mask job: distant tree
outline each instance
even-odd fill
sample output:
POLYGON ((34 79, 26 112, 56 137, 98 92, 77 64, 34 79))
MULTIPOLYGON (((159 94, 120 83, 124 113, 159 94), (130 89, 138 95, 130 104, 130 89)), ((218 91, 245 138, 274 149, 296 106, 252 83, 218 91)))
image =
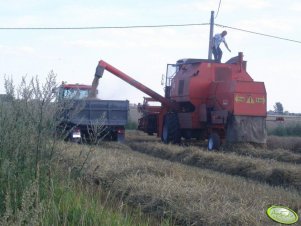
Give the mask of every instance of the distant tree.
POLYGON ((274 107, 274 112, 279 114, 283 114, 284 109, 282 103, 278 102, 277 101, 273 107, 274 107))

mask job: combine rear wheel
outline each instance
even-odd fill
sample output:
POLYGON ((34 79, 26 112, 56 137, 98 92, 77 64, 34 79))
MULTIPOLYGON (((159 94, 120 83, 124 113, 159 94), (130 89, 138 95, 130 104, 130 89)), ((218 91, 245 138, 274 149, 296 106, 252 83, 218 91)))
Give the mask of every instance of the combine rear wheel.
POLYGON ((220 142, 221 144, 220 137, 218 134, 219 133, 212 132, 214 133, 211 133, 208 139, 208 150, 210 151, 214 150, 218 150, 220 147, 220 142))
POLYGON ((180 143, 181 137, 180 132, 180 128, 177 113, 169 113, 164 116, 164 119, 162 133, 161 140, 166 144, 170 143, 171 142, 175 144, 176 143, 180 143))

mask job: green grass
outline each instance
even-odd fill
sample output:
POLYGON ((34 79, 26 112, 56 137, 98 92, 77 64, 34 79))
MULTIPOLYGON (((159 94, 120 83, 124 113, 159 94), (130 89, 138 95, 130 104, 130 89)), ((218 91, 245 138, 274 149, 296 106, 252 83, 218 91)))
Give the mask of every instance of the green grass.
POLYGON ((98 194, 88 194, 83 188, 79 188, 74 182, 71 182, 71 185, 67 186, 62 182, 55 185, 53 196, 54 195, 53 199, 50 199, 49 208, 45 211, 42 225, 133 225, 133 220, 129 215, 124 215, 119 211, 115 211, 107 209, 104 207, 98 194))
POLYGON ((276 127, 272 129, 269 129, 268 132, 269 135, 282 136, 301 136, 301 124, 299 123, 298 123, 291 125, 287 125, 283 124, 279 125, 276 127))
POLYGON ((118 225, 122 226, 143 225, 148 225, 148 220, 144 218, 138 213, 133 217, 121 203, 115 202, 112 206, 112 199, 109 204, 107 199, 103 200, 104 193, 98 189, 89 188, 88 186, 76 180, 72 180, 67 183, 63 181, 57 181, 53 193, 53 197, 48 200, 47 208, 42 219, 42 225, 68 225, 72 226, 83 225, 118 225), (113 208, 114 204, 116 208, 113 208))

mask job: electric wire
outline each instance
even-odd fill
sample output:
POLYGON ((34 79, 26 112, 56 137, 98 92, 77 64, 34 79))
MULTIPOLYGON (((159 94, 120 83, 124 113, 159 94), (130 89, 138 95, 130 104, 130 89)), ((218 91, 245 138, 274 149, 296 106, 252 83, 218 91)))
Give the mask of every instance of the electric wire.
POLYGON ((120 26, 99 26, 75 27, 0 27, 0 30, 87 30, 106 29, 122 29, 141 28, 155 28, 174 27, 179 27, 196 26, 209 25, 209 23, 190 23, 188 24, 175 24, 155 25, 140 25, 120 26))
MULTIPOLYGON (((176 27, 184 27, 197 26, 210 25, 210 23, 189 23, 185 24, 176 24, 154 25, 141 25, 119 26, 96 26, 74 27, 0 27, 0 30, 87 30, 108 29, 124 29, 155 28, 176 27)), ((273 38, 296 43, 301 44, 301 41, 272 35, 262 33, 234 27, 226 25, 218 24, 213 24, 216 26, 226 28, 243 32, 251 33, 257 35, 273 38)))
POLYGON ((216 16, 215 15, 215 19, 216 19, 219 13, 220 8, 221 4, 221 0, 219 2, 219 4, 216 16))
POLYGON ((236 30, 240 31, 254 34, 268 37, 282 40, 293 42, 300 44, 301 44, 301 41, 290 39, 282 37, 266 34, 252 31, 243 29, 230 26, 218 24, 215 24, 216 26, 230 29, 235 30, 236 30))

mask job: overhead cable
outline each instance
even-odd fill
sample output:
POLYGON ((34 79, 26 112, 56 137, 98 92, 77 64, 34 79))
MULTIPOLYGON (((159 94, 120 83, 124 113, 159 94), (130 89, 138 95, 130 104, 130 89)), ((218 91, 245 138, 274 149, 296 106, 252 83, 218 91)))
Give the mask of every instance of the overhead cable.
POLYGON ((219 4, 216 16, 215 15, 215 19, 216 19, 219 13, 220 8, 221 4, 221 0, 219 2, 219 4))
POLYGON ((141 25, 121 26, 98 26, 92 27, 94 26, 80 27, 0 27, 0 30, 87 30, 106 29, 121 29, 140 28, 152 28, 171 27, 177 27, 196 26, 209 25, 209 23, 191 23, 189 24, 176 24, 156 25, 141 25))
MULTIPOLYGON (((154 25, 141 25, 119 26, 97 26, 75 27, 0 27, 0 30, 88 30, 107 29, 126 29, 147 28, 154 28, 175 27, 182 27, 199 26, 208 25, 211 23, 189 23, 187 24, 176 24, 154 25)), ((240 31, 254 34, 268 37, 287 41, 294 42, 300 44, 301 44, 301 41, 290 39, 272 35, 262 33, 234 27, 220 24, 215 24, 215 25, 220 27, 227 28, 240 31)))
POLYGON ((240 31, 254 34, 268 37, 272 38, 279 39, 283 40, 297 43, 301 44, 301 41, 285 38, 277 36, 261 33, 247 30, 239 28, 228 26, 227 25, 215 24, 215 25, 220 27, 227 28, 234 30, 236 30, 240 31))

